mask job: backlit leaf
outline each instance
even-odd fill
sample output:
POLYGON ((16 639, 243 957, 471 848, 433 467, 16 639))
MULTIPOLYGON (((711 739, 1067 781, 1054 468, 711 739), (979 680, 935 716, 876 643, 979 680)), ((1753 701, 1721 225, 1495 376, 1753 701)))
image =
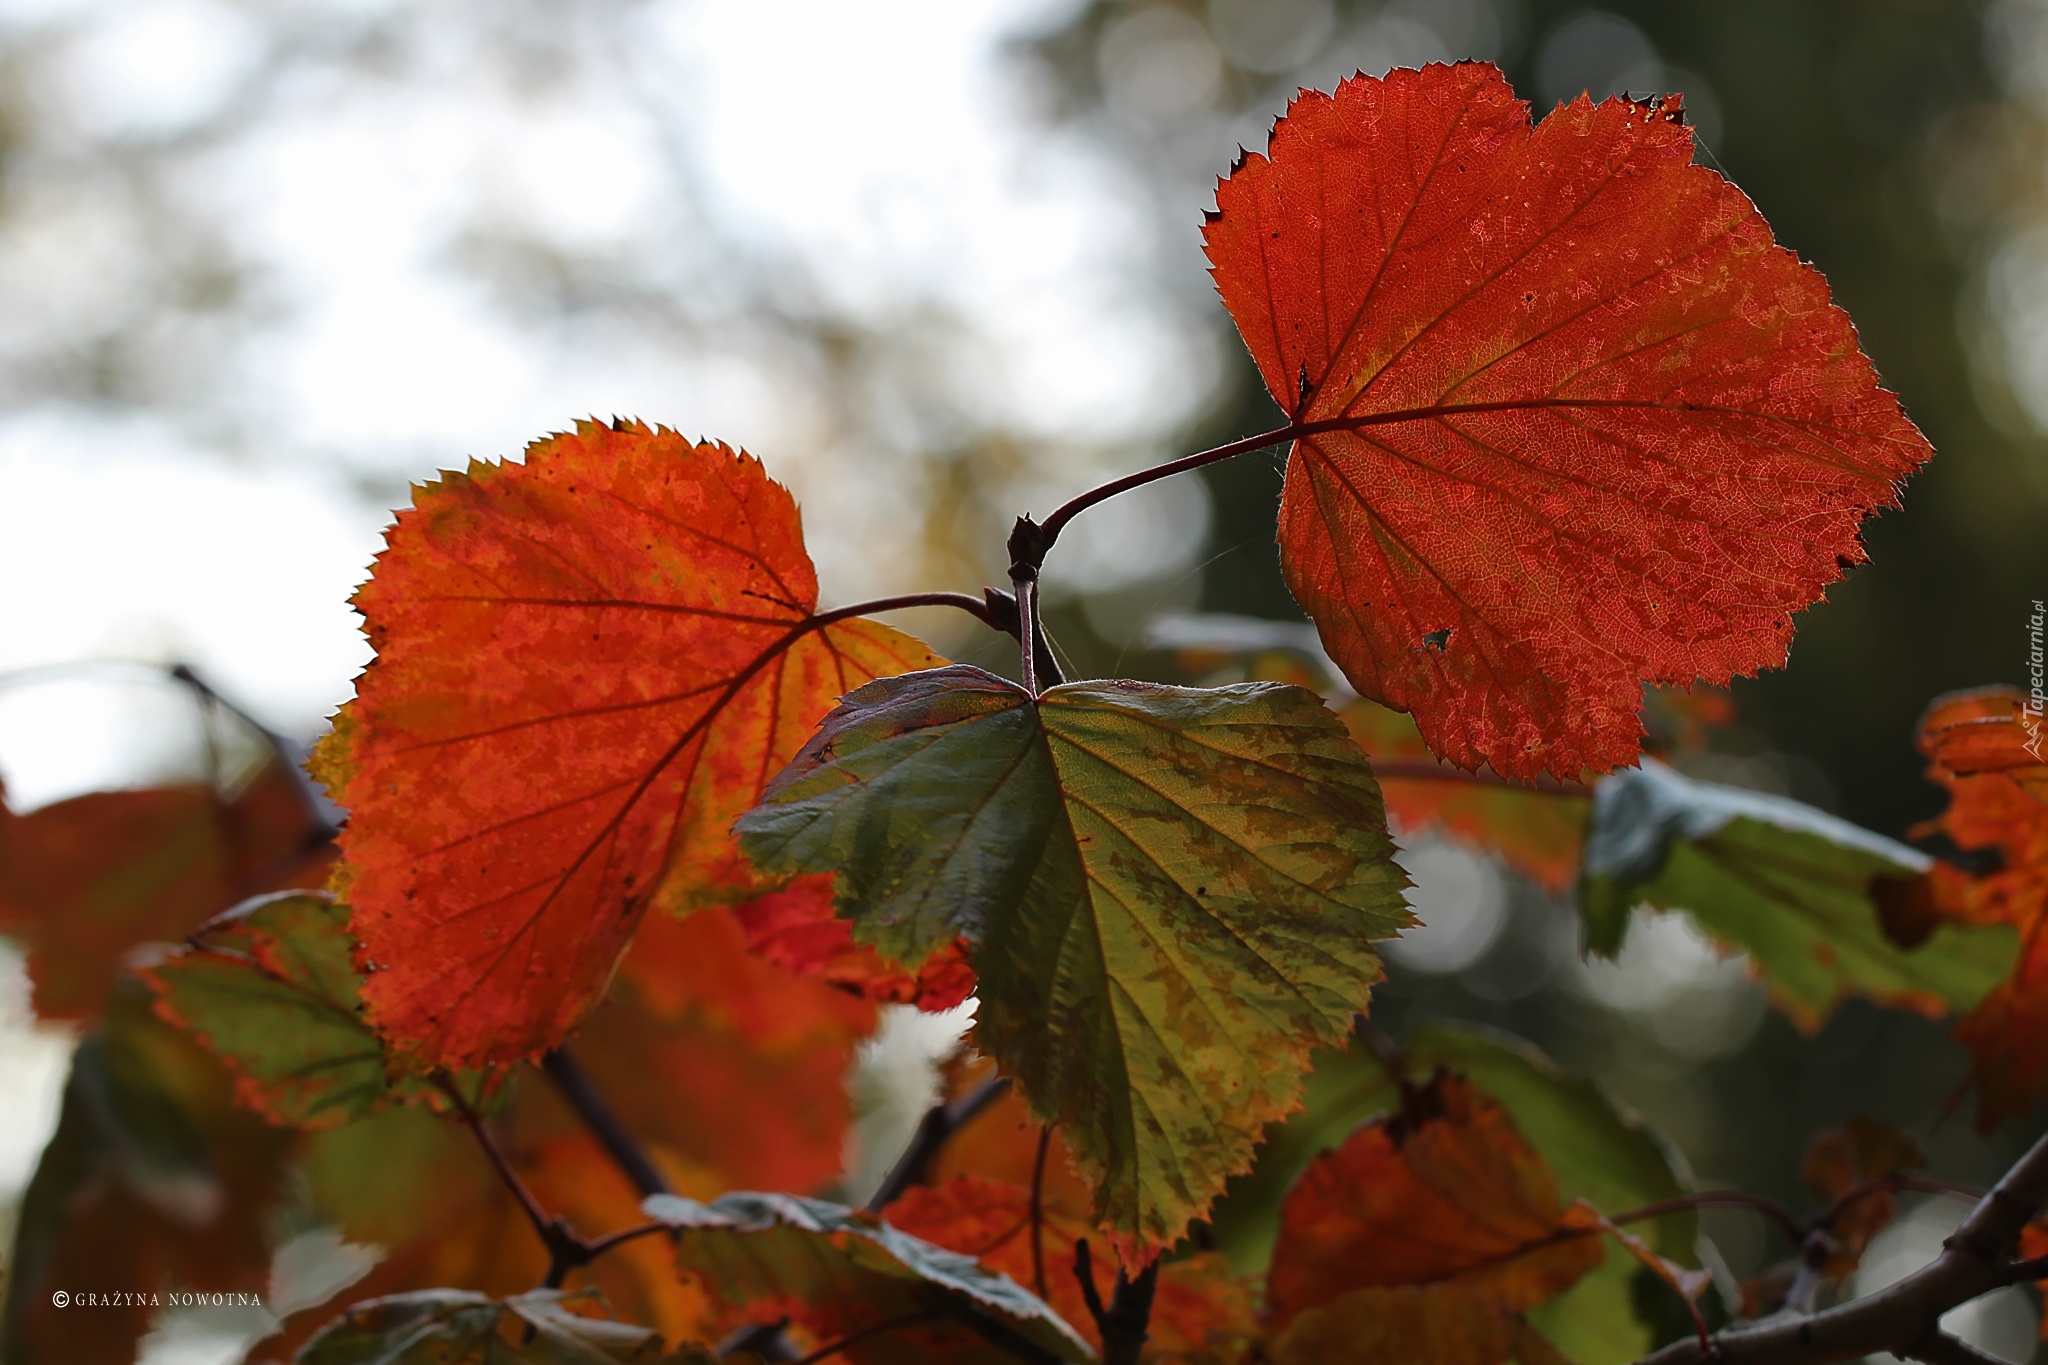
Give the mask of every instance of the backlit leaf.
POLYGON ((1428 1084, 1406 1093, 1401 1111, 1360 1129, 1341 1147, 1312 1160, 1286 1201, 1267 1285, 1267 1313, 1275 1328, 1354 1289, 1456 1285, 1503 1312, 1523 1312, 1556 1296, 1604 1260, 1602 1242, 1569 1224, 1555 1178, 1500 1105, 1461 1079, 1441 1073, 1428 1084))
POLYGON ((2048 722, 2027 710, 2024 696, 2013 688, 1989 688, 1938 697, 1921 721, 1918 746, 1929 759, 1929 776, 1950 791, 1950 806, 1932 826, 1966 850, 1996 849, 2000 870, 1976 878, 1943 864, 1934 867, 1925 885, 1936 918, 1957 924, 2009 926, 2021 943, 2011 974, 1959 1023, 1954 1035, 1975 1053, 1974 1079, 1979 1095, 1978 1124, 1986 1129, 2030 1111, 2048 1095, 2048 953, 2048 761, 2044 761, 2048 722))
POLYGON ((1263 1125, 1295 1105, 1309 1048, 1342 1037, 1380 972, 1370 944, 1408 922, 1376 787, 1362 755, 1310 692, 1260 683, 1207 691, 1136 683, 1066 683, 1037 699, 982 670, 957 666, 871 684, 848 697, 738 827, 748 852, 776 871, 837 870, 838 905, 860 938, 908 964, 965 935, 979 980, 978 1041, 1023 1088, 1040 1119, 1057 1121, 1084 1173, 1099 1183, 1097 1218, 1120 1238, 1121 1250, 1171 1244, 1250 1157, 1263 1125))
POLYGON ((291 773, 273 760, 231 799, 201 785, 88 793, 17 816, 0 801, 0 933, 25 940, 38 1015, 48 1019, 85 1020, 97 1015, 132 949, 143 943, 178 940, 210 918, 254 893, 285 887, 318 885, 325 875, 326 832, 291 773))
POLYGON ((390 1102, 427 1100, 439 1094, 424 1078, 391 1075, 383 1045, 360 1015, 360 976, 352 963, 347 907, 320 893, 281 893, 252 901, 198 930, 193 945, 172 953, 140 973, 157 993, 159 1014, 194 1035, 234 1072, 241 1103, 283 1125, 304 1128, 330 1127, 370 1113, 390 1102))
POLYGON ((1308 624, 1213 614, 1172 614, 1154 618, 1147 626, 1147 643, 1175 650, 1182 664, 1199 675, 1221 669, 1243 679, 1290 682, 1321 693, 1371 760, 1395 835, 1405 843, 1427 833, 1463 843, 1494 855, 1556 895, 1569 887, 1577 875, 1589 811, 1588 795, 1580 788, 1540 790, 1444 763, 1428 748, 1411 716, 1356 696, 1308 624))
MULTIPOLYGON (((1855 1116, 1841 1128, 1817 1134, 1808 1144, 1801 1172, 1810 1191, 1830 1207, 1871 1181, 1925 1166, 1927 1153, 1911 1135, 1867 1117, 1855 1116)), ((1841 1246, 1823 1269, 1828 1276, 1839 1277, 1853 1272, 1871 1239, 1890 1222, 1896 1207, 1895 1192, 1885 1189, 1867 1191, 1841 1205, 1828 1231, 1841 1246)))
POLYGON ((1846 996, 1856 995, 1937 1017, 1974 1006, 2007 974, 2014 956, 2013 935, 2005 929, 1942 926, 1925 944, 1906 950, 1885 933, 1872 893, 1875 882, 1916 877, 1930 866, 1926 855, 1813 808, 1778 796, 1696 781, 1646 758, 1639 768, 1615 774, 1598 784, 1580 894, 1590 949, 1608 954, 1618 949, 1631 909, 1639 904, 1686 912, 1715 939, 1750 954, 1779 1006, 1804 1029, 1816 1028, 1846 996))
MULTIPOLYGON (((1500 1104, 1528 1143, 1552 1169, 1562 1197, 1621 1212, 1681 1196, 1690 1184, 1682 1160, 1668 1143, 1616 1107, 1590 1080, 1565 1073, 1540 1051, 1519 1039, 1470 1025, 1434 1023, 1405 1036, 1402 1048, 1411 1075, 1426 1076, 1440 1067, 1469 1081, 1476 1090, 1500 1104)), ((1235 1183, 1214 1215, 1215 1234, 1241 1266, 1263 1266, 1271 1254, 1283 1194, 1311 1158, 1342 1144, 1358 1125, 1399 1107, 1400 1088, 1373 1050, 1359 1043, 1344 1051, 1319 1053, 1307 1085, 1305 1111, 1272 1130, 1253 1175, 1235 1183)), ((1563 1294, 1531 1312, 1530 1319, 1564 1354, 1584 1365, 1620 1365, 1646 1354, 1654 1343, 1634 1304, 1636 1270, 1625 1258, 1610 1256, 1563 1294)), ((1691 1259, 1697 1230, 1692 1214, 1680 1213, 1635 1226, 1665 1257, 1691 1259)))
POLYGON ((884 961, 872 948, 855 943, 850 923, 834 914, 832 878, 820 875, 799 878, 789 886, 733 908, 750 951, 792 972, 817 978, 877 1003, 911 1003, 926 1011, 941 1011, 958 1005, 972 993, 975 984, 964 941, 939 948, 913 972, 884 961))
MULTIPOLYGON (((650 916, 636 935, 610 997, 591 1014, 577 1035, 575 1053, 597 1087, 680 1189, 707 1196, 738 1187, 814 1193, 842 1172, 852 1113, 844 1082, 857 1046, 876 1026, 873 1005, 815 978, 799 976, 747 952, 732 913, 709 907, 680 922, 667 915, 650 916)), ((580 1132, 580 1121, 563 1112, 559 1132, 580 1132)))
POLYGON ((646 1212, 672 1227, 677 1268, 702 1280, 742 1322, 795 1316, 822 1337, 834 1338, 897 1319, 921 1319, 845 1352, 850 1359, 884 1361, 1003 1361, 1012 1357, 966 1324, 1013 1333, 1064 1360, 1087 1360, 1089 1350, 1045 1304, 1007 1278, 982 1271, 972 1257, 926 1243, 864 1213, 818 1200, 786 1195, 735 1193, 706 1204, 669 1195, 646 1200, 646 1212))
POLYGON ((644 1362, 653 1365, 707 1365, 715 1358, 707 1349, 667 1354, 654 1330, 593 1315, 600 1310, 587 1296, 567 1295, 555 1290, 537 1290, 503 1299, 455 1289, 429 1289, 385 1297, 354 1305, 308 1343, 297 1359, 303 1365, 513 1365, 597 1365, 601 1362, 644 1362))
POLYGON ((1642 682, 1718 682, 1784 663, 1794 614, 1864 555, 1856 529, 1931 452, 1876 377, 1819 273, 1777 245, 1750 200, 1711 170, 1696 165, 1677 101, 1574 100, 1535 125, 1493 66, 1468 63, 1347 79, 1333 95, 1302 92, 1274 128, 1266 155, 1248 154, 1220 186, 1205 238, 1217 285, 1276 402, 1310 431, 1290 455, 1279 525, 1286 580, 1358 692, 1414 716, 1430 748, 1460 766, 1572 780, 1634 760, 1642 682))
POLYGON ((857 620, 816 627, 817 586, 791 498, 751 457, 632 423, 583 425, 530 447, 524 463, 480 463, 418 490, 356 600, 378 654, 314 760, 317 773, 349 814, 342 881, 369 976, 363 997, 379 1030, 441 1066, 510 1061, 540 1053, 568 1032, 597 997, 649 903, 680 910, 748 897, 770 888, 733 848, 728 829, 836 697, 875 676, 930 665, 930 653, 893 629, 857 620))
MULTIPOLYGON (((1044 1199, 1037 1257, 1032 1253, 1031 1186, 974 1175, 956 1175, 940 1184, 912 1189, 881 1213, 890 1225, 926 1241, 975 1257, 984 1269, 1035 1289, 1036 1268, 1045 1268, 1046 1302, 1099 1352, 1101 1343, 1074 1270, 1076 1242, 1096 1236, 1087 1199, 1044 1199)), ((1235 1275, 1219 1252, 1201 1252, 1163 1265, 1157 1282, 1144 1359, 1186 1361, 1212 1353, 1235 1360, 1233 1348, 1257 1335, 1250 1284, 1235 1275)), ((1112 1297, 1115 1267, 1109 1257, 1090 1258, 1097 1291, 1103 1303, 1112 1297)), ((1064 1163, 1063 1153, 1049 1159, 1064 1163)))
POLYGON ((1424 742, 1411 717, 1360 697, 1343 705, 1338 712, 1350 733, 1372 760, 1397 831, 1404 835, 1425 830, 1491 853, 1553 894, 1567 890, 1578 873, 1592 803, 1582 787, 1559 788, 1554 782, 1543 790, 1495 779, 1491 773, 1472 774, 1437 759, 1424 742))

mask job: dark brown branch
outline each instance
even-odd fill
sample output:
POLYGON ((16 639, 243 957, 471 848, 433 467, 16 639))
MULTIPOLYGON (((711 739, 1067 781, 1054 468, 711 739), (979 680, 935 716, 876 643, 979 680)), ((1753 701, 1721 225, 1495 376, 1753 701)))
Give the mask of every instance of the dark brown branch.
POLYGON ((2005 1267, 2007 1282, 2013 1284, 2048 1279, 2048 1256, 2041 1256, 2013 1262, 2005 1267))
MULTIPOLYGON (((2009 1254, 2024 1226, 2048 1200, 2048 1135, 2037 1141, 1972 1209, 1932 1263, 1877 1293, 1808 1315, 1794 1315, 1726 1329, 1711 1339, 1712 1358, 1723 1365, 1827 1365, 1881 1352, 1907 1356, 1926 1351, 1946 1352, 1939 1365, 1962 1365, 1962 1359, 1935 1340, 1943 1313, 2014 1281, 2009 1254)), ((1645 1358, 1645 1365, 1696 1365, 1708 1355, 1699 1342, 1689 1340, 1673 1344, 1645 1358)), ((1970 1365, 1987 1365, 1973 1354, 1970 1365)))
POLYGON ((1009 1078, 993 1074, 959 1100, 934 1105, 926 1112, 905 1149, 865 1206, 868 1212, 879 1212, 913 1186, 922 1182, 930 1162, 951 1136, 1006 1093, 1010 1085, 1009 1078))
POLYGON ((547 1053, 541 1065, 568 1103, 643 1197, 673 1192, 638 1141, 594 1087, 588 1076, 564 1046, 547 1053))
POLYGON ((1919 1361, 1926 1365, 2008 1365, 2008 1363, 1960 1339, 1936 1329, 1897 1353, 1904 1358, 1919 1361))

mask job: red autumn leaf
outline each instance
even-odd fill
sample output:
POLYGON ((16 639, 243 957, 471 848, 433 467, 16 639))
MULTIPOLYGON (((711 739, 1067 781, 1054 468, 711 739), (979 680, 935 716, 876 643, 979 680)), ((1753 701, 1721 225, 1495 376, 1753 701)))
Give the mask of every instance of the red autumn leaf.
POLYGON ((1553 1298, 1602 1261, 1605 1252, 1593 1223, 1571 1217, 1548 1167, 1522 1137, 1502 1107, 1461 1078, 1442 1073, 1406 1097, 1402 1111, 1362 1128, 1342 1146, 1315 1158, 1284 1202, 1267 1291, 1268 1315, 1276 1331, 1300 1314, 1357 1289, 1457 1285, 1504 1312, 1520 1312, 1553 1298))
POLYGON ((208 786, 186 786, 88 793, 17 816, 0 801, 0 932, 26 941, 36 1012, 45 1019, 84 1020, 99 1014, 130 950, 146 942, 176 941, 246 896, 268 890, 319 885, 326 875, 326 838, 294 776, 273 761, 236 796, 225 800, 208 786))
POLYGON ((640 917, 651 903, 681 911, 769 890, 734 846, 728 830, 839 695, 873 677, 933 665, 930 653, 901 633, 860 620, 818 625, 817 587, 792 498, 749 456, 634 423, 586 424, 531 446, 524 463, 480 463, 417 491, 356 600, 378 654, 316 757, 316 772, 350 813, 342 878, 369 978, 363 994, 374 1024, 431 1063, 458 1065, 510 1061, 540 1053, 563 1036, 597 998, 640 917))
MULTIPOLYGON (((1033 1255, 1029 1186, 976 1175, 957 1175, 938 1185, 914 1188, 881 1212, 885 1222, 925 1241, 976 1257, 984 1269, 1002 1274, 1038 1294, 1037 1270, 1044 1267, 1044 1300, 1099 1351, 1102 1344, 1074 1271, 1076 1240, 1093 1238, 1098 1253, 1104 1242, 1089 1218, 1089 1202, 1068 1203, 1055 1197, 1042 1200, 1039 1256, 1033 1255)), ((1223 1350, 1256 1334, 1252 1300, 1247 1285, 1232 1273, 1220 1253, 1203 1252, 1163 1266, 1157 1282, 1144 1358, 1184 1361, 1201 1351, 1223 1350)), ((1107 1303, 1114 1290, 1115 1262, 1100 1253, 1090 1261, 1099 1297, 1107 1303)), ((1065 1162, 1064 1154, 1052 1154, 1048 1160, 1065 1162)))
POLYGON ((1915 833, 1944 833, 1965 850, 1996 849, 2001 870, 1979 877, 1939 863, 1921 884, 1894 898, 1896 905, 1971 924, 2012 924, 2021 938, 2013 973, 1958 1024, 1954 1036, 1974 1051, 1980 1127, 1988 1129, 2028 1111, 2048 1096, 2048 762, 2042 761, 2048 723, 2028 712, 2019 690, 1997 686, 1938 697, 1920 723, 1917 743, 1929 760, 1928 776, 1951 793, 1947 811, 1915 833))
POLYGON ((853 941, 851 923, 837 916, 833 907, 833 884, 830 875, 803 876, 786 887, 734 908, 749 950, 789 971, 816 978, 875 1003, 912 1003, 922 1010, 941 1011, 960 1004, 973 992, 975 980, 963 940, 937 951, 913 972, 887 962, 871 948, 853 941))
MULTIPOLYGON (((815 1194, 841 1171, 852 1114, 844 1083, 857 1044, 872 1032, 878 1019, 873 1005, 817 979, 799 976, 747 952, 731 912, 709 907, 682 921, 657 913, 642 923, 608 1000, 590 1015, 577 1036, 576 1054, 596 1085, 676 1185, 694 1197, 707 1198, 738 1188, 815 1194)), ((573 1133, 581 1121, 562 1112, 549 1131, 573 1133)))
POLYGON ((1307 430, 1289 456, 1279 531, 1286 579, 1358 692, 1414 715, 1428 744, 1448 760, 1518 778, 1606 771, 1636 757, 1642 682, 1717 682, 1783 663, 1796 613, 1863 555, 1856 528, 1931 451, 1874 374, 1819 274, 1776 245, 1750 200, 1693 158, 1677 102, 1572 101, 1535 126, 1493 66, 1467 63, 1346 80, 1333 96, 1303 92, 1274 128, 1267 155, 1249 154, 1221 185, 1205 237, 1217 284, 1276 401, 1307 430))
POLYGON ((1578 877, 1591 807, 1590 794, 1582 790, 1542 790, 1467 773, 1435 758, 1408 716, 1368 700, 1354 699, 1338 713, 1349 731, 1372 760, 1393 825, 1403 838, 1428 830, 1490 852, 1555 895, 1565 893, 1578 877))

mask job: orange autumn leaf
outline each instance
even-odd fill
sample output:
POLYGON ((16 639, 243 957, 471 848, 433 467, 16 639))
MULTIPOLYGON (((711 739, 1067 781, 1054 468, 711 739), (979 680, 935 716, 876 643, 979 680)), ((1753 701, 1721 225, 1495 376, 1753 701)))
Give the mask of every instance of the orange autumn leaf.
MULTIPOLYGON (((815 978, 799 976, 748 953, 731 912, 712 907, 681 921, 657 913, 642 923, 609 999, 591 1014, 576 1037, 575 1053, 594 1083, 680 1191, 703 1199, 738 1188, 814 1194, 841 1172, 853 1112, 844 1082, 858 1043, 872 1033, 878 1017, 872 1004, 815 978)), ((559 1130, 576 1132, 580 1121, 562 1112, 559 1130)))
MULTIPOLYGON (((1808 1144, 1801 1174, 1813 1194, 1831 1206, 1869 1182, 1925 1166, 1926 1154, 1919 1142, 1907 1133, 1866 1117, 1854 1116, 1842 1128, 1817 1134, 1808 1144)), ((1853 1272, 1872 1238, 1890 1222, 1897 1204, 1894 1191, 1876 1188, 1840 1205, 1829 1231, 1840 1246, 1823 1269, 1832 1278, 1853 1272)))
POLYGON ((260 891, 317 885, 326 876, 326 833, 292 773, 272 761, 238 794, 226 800, 208 786, 184 786, 88 793, 17 816, 0 801, 0 932, 25 941, 37 1013, 45 1019, 85 1020, 100 1013, 130 951, 143 943, 179 940, 216 914, 260 891))
POLYGON ((1939 863, 1912 895, 1897 898, 1919 910, 1971 924, 2009 924, 2019 933, 2020 947, 2012 975, 1958 1023, 1954 1036, 1974 1053, 1973 1078, 1979 1094, 1978 1124, 1986 1129, 2024 1113, 2048 1097, 2048 764, 2042 758, 2048 723, 2028 712, 2019 690, 1997 686, 1938 697, 1919 723, 1918 745, 1929 760, 1928 776, 1951 794, 1948 810, 1917 833, 1944 832, 1963 850, 1997 850, 2000 870, 1978 877, 1939 863))
POLYGON ((634 928, 650 903, 680 910, 752 896, 769 889, 734 847, 728 830, 839 695, 871 679, 936 663, 923 647, 892 629, 856 619, 819 626, 816 582, 792 498, 749 456, 636 423, 588 424, 532 445, 523 463, 478 463, 418 490, 356 599, 377 654, 317 755, 314 769, 349 814, 342 879, 368 979, 363 998, 379 1030, 431 1063, 457 1065, 508 1062, 540 1053, 560 1039, 598 997, 634 928))
MULTIPOLYGON (((1098 1254, 1090 1260, 1098 1294, 1107 1303, 1114 1289, 1114 1259, 1100 1252, 1104 1242, 1088 1217, 1088 1202, 1043 1201, 1038 1257, 1033 1255, 1029 1186, 975 1175, 956 1175, 940 1184, 914 1188, 881 1212, 885 1222, 925 1241, 976 1257, 984 1269, 1003 1275, 1038 1294, 1037 1269, 1042 1265, 1046 1276, 1042 1297, 1099 1352, 1102 1344, 1075 1271, 1075 1243, 1092 1238, 1098 1254)), ((1256 1333, 1251 1292, 1218 1252, 1203 1252, 1163 1266, 1157 1282, 1144 1359, 1185 1360, 1226 1350, 1256 1333)))
POLYGON ((1279 524, 1286 581, 1357 692, 1413 715, 1431 749, 1452 762, 1517 778, 1608 770, 1635 760, 1643 682, 1718 682, 1784 663, 1795 614, 1864 555, 1857 529, 1932 452, 1875 375, 1819 273, 1780 247, 1746 195, 1697 164, 1676 96, 1654 104, 1576 99, 1536 124, 1495 67, 1467 62, 1346 80, 1333 95, 1302 92, 1274 128, 1266 155, 1247 154, 1221 186, 1204 236, 1217 285, 1273 397, 1303 431, 1290 453, 1279 524))
POLYGON ((1428 830, 1488 851, 1556 896, 1569 890, 1578 876, 1591 809, 1590 794, 1581 790, 1539 790, 1471 774, 1439 760, 1424 743, 1411 717, 1374 702, 1356 698, 1338 712, 1350 733, 1371 758, 1394 827, 1404 837, 1428 830))
MULTIPOLYGON (((2048 1222, 2037 1219, 2029 1222, 2022 1231, 2017 1254, 2020 1259, 2033 1260, 2048 1256, 2048 1222)), ((2039 1333, 2042 1340, 2048 1340, 2048 1306, 2044 1306, 2039 1333)), ((2044 1305, 2048 1305, 2048 1281, 2035 1281, 2037 1292, 2042 1293, 2044 1305)))
POLYGON ((734 907, 749 950, 790 971, 817 978, 874 1003, 910 1003, 925 1011, 943 1011, 959 1004, 973 992, 975 980, 963 940, 937 950, 913 971, 887 962, 873 948, 854 942, 851 923, 837 916, 833 904, 833 880, 828 874, 796 878, 789 886, 734 907))
POLYGON ((1461 1078, 1441 1072, 1426 1085, 1407 1094, 1402 1111, 1363 1127, 1341 1146, 1311 1161, 1285 1201, 1266 1292, 1271 1326, 1281 1330, 1298 1315, 1357 1289, 1452 1285, 1508 1313, 1532 1308, 1562 1292, 1605 1258, 1596 1232, 1570 1219, 1551 1170, 1520 1134, 1502 1106, 1461 1078))

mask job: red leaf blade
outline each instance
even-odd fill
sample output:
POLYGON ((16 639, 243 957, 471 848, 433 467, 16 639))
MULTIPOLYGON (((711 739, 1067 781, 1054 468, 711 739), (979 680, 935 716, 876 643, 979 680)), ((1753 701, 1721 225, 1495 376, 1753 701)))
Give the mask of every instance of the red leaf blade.
POLYGON ((524 464, 479 464, 419 491, 356 600, 378 654, 315 760, 321 777, 352 816, 342 841, 371 1018, 392 1039, 443 1066, 506 1062, 539 1053, 560 1039, 597 998, 647 905, 686 909, 767 890, 731 842, 729 828, 837 696, 878 675, 929 666, 933 656, 903 635, 867 621, 816 627, 816 584, 792 498, 749 456, 636 424, 587 424, 531 447, 524 464))
POLYGON ((1205 236, 1218 287, 1275 398, 1309 430, 1290 455, 1279 533, 1288 583, 1359 692, 1413 715, 1432 749, 1456 763, 1521 778, 1611 769, 1636 757, 1641 682, 1723 681, 1783 663, 1795 613, 1863 555, 1856 528, 1932 452, 1870 368, 1819 274, 1777 246, 1750 200, 1716 174, 1697 166, 1676 106, 1576 100, 1534 126, 1495 68, 1469 63, 1346 80, 1333 97, 1304 92, 1275 127, 1268 155, 1249 155, 1223 184, 1205 236))

